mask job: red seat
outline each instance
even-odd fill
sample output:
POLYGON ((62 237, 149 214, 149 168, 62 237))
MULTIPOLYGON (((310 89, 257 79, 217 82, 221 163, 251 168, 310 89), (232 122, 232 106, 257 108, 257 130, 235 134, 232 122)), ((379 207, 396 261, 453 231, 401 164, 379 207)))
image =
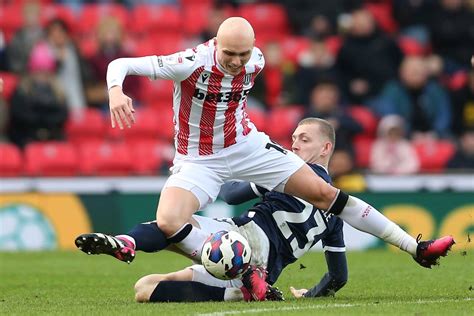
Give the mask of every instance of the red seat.
POLYGON ((23 16, 23 10, 22 5, 17 3, 16 4, 11 4, 0 6, 0 28, 3 32, 5 36, 6 41, 9 42, 13 36, 16 30, 20 29, 24 25, 23 16))
POLYGON ((259 36, 266 36, 267 34, 282 35, 288 34, 288 21, 286 12, 283 6, 279 4, 267 3, 260 4, 244 4, 239 7, 239 15, 247 19, 252 25, 259 36))
POLYGON ((151 34, 162 35, 170 34, 174 35, 182 32, 181 17, 179 11, 175 6, 167 5, 150 5, 142 4, 136 6, 130 14, 130 31, 136 34, 141 34, 145 35, 151 34))
POLYGON ((438 172, 443 170, 449 160, 455 152, 455 147, 453 143, 443 140, 438 141, 422 142, 414 142, 414 146, 420 162, 420 171, 425 172, 438 172))
POLYGON ((292 133, 298 122, 301 118, 303 114, 303 109, 299 107, 295 106, 290 106, 288 107, 284 107, 272 109, 271 113, 270 111, 266 123, 266 130, 269 136, 276 141, 283 141, 286 139, 290 140, 292 133))
POLYGON ((378 1, 378 3, 365 3, 365 7, 373 16, 378 25, 383 31, 388 33, 392 33, 396 32, 398 27, 396 22, 393 17, 392 12, 392 6, 391 1, 378 1))
POLYGON ((125 7, 119 4, 108 3, 102 4, 86 4, 82 5, 82 10, 79 17, 77 21, 76 29, 79 34, 86 35, 90 35, 95 33, 98 25, 102 19, 111 16, 117 18, 119 22, 123 27, 127 27, 128 17, 128 13, 125 7))
POLYGON ((370 137, 364 136, 355 136, 354 139, 353 143, 355 155, 355 163, 356 167, 361 168, 368 168, 369 166, 372 146, 374 141, 374 139, 370 137))
POLYGON ((133 169, 133 163, 131 159, 130 148, 124 144, 108 143, 97 143, 94 142, 90 143, 85 143, 80 146, 80 171, 85 175, 109 176, 126 175, 130 174, 133 169))
POLYGON ((363 126, 363 131, 362 135, 374 138, 378 123, 378 120, 374 114, 367 108, 362 105, 358 106, 352 106, 348 108, 348 114, 355 120, 363 126))
MULTIPOLYGON (((179 0, 180 7, 182 7, 195 6, 197 1, 195 0, 179 0)), ((214 0, 200 0, 199 3, 199 5, 210 7, 211 6, 214 4, 214 0)))
POLYGON ((89 108, 85 109, 82 115, 75 114, 75 116, 70 116, 66 125, 66 133, 67 137, 70 142, 78 143, 94 141, 103 141, 105 133, 106 124, 110 124, 110 119, 104 118, 101 112, 96 109, 89 108))
POLYGON ((133 55, 139 57, 143 56, 156 55, 168 55, 180 51, 184 49, 184 39, 179 33, 174 35, 154 36, 150 36, 142 38, 136 41, 131 43, 130 48, 133 55))
POLYGON ((64 142, 35 142, 28 144, 25 148, 25 157, 26 165, 25 170, 27 175, 34 176, 73 176, 78 174, 78 157, 76 148, 72 144, 64 142))
POLYGON ((75 30, 75 17, 73 13, 68 6, 57 4, 48 4, 46 5, 42 5, 40 11, 40 20, 43 25, 45 25, 51 20, 56 18, 60 19, 65 22, 68 27, 73 31, 75 30))
POLYGON ((134 163, 134 170, 137 174, 142 175, 155 175, 160 174, 163 167, 167 167, 170 162, 170 158, 174 157, 174 148, 169 144, 158 141, 147 141, 141 141, 136 143, 131 146, 132 150, 132 155, 134 163))
POLYGON ((205 29, 208 24, 209 17, 211 10, 211 6, 201 5, 199 2, 198 4, 188 5, 183 8, 183 18, 186 23, 183 23, 183 29, 186 35, 190 36, 194 36, 198 35, 205 29))
POLYGON ((309 48, 311 44, 310 40, 306 37, 294 36, 287 36, 282 42, 282 48, 284 59, 290 61, 294 63, 298 62, 299 55, 304 51, 305 51, 309 48))
POLYGON ((3 94, 4 98, 8 101, 12 96, 14 92, 15 91, 19 81, 19 77, 13 73, 7 72, 0 72, 0 76, 3 80, 3 94))
POLYGON ((23 158, 21 152, 19 148, 13 144, 5 143, 0 143, 0 176, 5 177, 13 177, 21 175, 22 171, 23 158))
POLYGON ((142 141, 155 141, 159 139, 161 131, 161 124, 159 123, 161 119, 160 112, 152 108, 138 108, 135 113, 135 124, 130 128, 125 128, 121 130, 117 128, 113 129, 109 126, 107 129, 107 138, 111 139, 120 140, 124 139, 127 143, 131 142, 142 141))
POLYGON ((251 122, 256 126, 259 131, 265 132, 266 130, 266 123, 265 125, 266 117, 266 113, 262 110, 254 108, 246 108, 246 111, 249 117, 251 122))
POLYGON ((398 40, 398 45, 402 51, 405 55, 409 55, 422 56, 427 53, 428 49, 429 48, 425 46, 417 40, 406 36, 404 37, 400 37, 398 40))
POLYGON ((161 105, 167 102, 167 108, 171 108, 173 100, 173 82, 170 80, 155 80, 151 81, 147 78, 143 77, 141 84, 142 98, 145 103, 150 105, 154 107, 157 105, 161 105))
POLYGON ((174 143, 175 130, 173 109, 171 107, 169 108, 160 110, 158 119, 156 123, 160 128, 160 133, 159 131, 158 137, 163 141, 167 143, 172 144, 174 143))

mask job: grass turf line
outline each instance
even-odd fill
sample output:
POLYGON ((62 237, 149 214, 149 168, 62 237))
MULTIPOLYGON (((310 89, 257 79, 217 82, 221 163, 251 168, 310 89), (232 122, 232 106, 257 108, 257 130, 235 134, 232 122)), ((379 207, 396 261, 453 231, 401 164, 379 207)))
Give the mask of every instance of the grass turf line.
POLYGON ((135 261, 129 265, 108 256, 88 256, 78 251, 64 252, 0 253, 0 314, 6 315, 19 314, 77 315, 82 314, 107 315, 149 315, 159 313, 163 315, 234 315, 249 314, 312 315, 319 313, 325 315, 364 315, 368 314, 381 315, 474 315, 474 252, 469 250, 465 256, 455 247, 448 257, 442 259, 441 265, 430 270, 419 267, 407 254, 383 250, 348 253, 349 282, 335 297, 298 300, 291 297, 288 286, 311 287, 319 281, 326 269, 323 253, 309 253, 298 262, 287 268, 276 285, 285 292, 286 302, 228 303, 224 302, 194 303, 138 304, 133 301, 133 283, 142 276, 151 273, 165 273, 188 266, 189 261, 171 253, 148 254, 138 253, 135 261), (301 269, 300 262, 307 268, 301 269))

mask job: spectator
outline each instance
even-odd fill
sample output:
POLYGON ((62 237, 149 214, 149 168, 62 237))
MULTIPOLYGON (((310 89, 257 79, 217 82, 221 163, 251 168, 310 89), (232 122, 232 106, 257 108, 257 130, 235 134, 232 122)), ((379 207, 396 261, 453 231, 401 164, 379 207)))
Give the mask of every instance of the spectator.
POLYGON ((294 72, 294 66, 288 61, 284 60, 281 45, 277 42, 269 42, 264 47, 263 52, 265 56, 265 67, 261 75, 261 79, 256 81, 253 90, 252 97, 256 97, 265 107, 270 109, 276 107, 285 106, 292 103, 294 92, 293 76, 294 72))
POLYGON ((388 115, 381 120, 378 127, 378 136, 371 149, 370 162, 370 168, 372 172, 386 174, 412 174, 419 171, 420 165, 416 152, 409 141, 405 137, 405 130, 403 118, 397 115, 388 115))
POLYGON ((396 76, 398 66, 402 58, 402 54, 396 42, 378 30, 374 19, 370 12, 364 9, 360 9, 353 12, 351 16, 351 25, 349 31, 339 52, 337 60, 337 65, 343 79, 344 87, 351 103, 367 104, 368 99, 377 95, 385 83, 390 79, 396 76))
POLYGON ((439 54, 444 59, 444 68, 446 73, 452 73, 462 69, 466 69, 470 68, 469 61, 474 49, 474 13, 465 6, 463 0, 438 0, 438 3, 431 12, 431 20, 429 25, 433 49, 435 53, 439 54))
POLYGON ((474 129, 471 128, 464 131, 460 138, 459 143, 459 147, 454 155, 449 161, 447 165, 448 168, 465 169, 474 169, 474 129))
MULTIPOLYGON (((90 71, 86 85, 87 105, 108 110, 108 96, 105 78, 108 64, 115 59, 129 55, 123 47, 123 32, 122 27, 117 19, 113 17, 107 17, 102 20, 99 25, 97 31, 98 49, 95 54, 88 58, 87 63, 90 67, 90 71)), ((139 80, 131 80, 128 77, 125 81, 124 86, 134 99, 140 99, 139 90, 139 80)))
POLYGON ((335 65, 335 57, 328 49, 326 42, 317 38, 313 38, 310 48, 299 55, 298 60, 298 68, 294 76, 294 80, 298 83, 295 88, 294 102, 298 104, 309 104, 309 95, 308 91, 311 91, 312 87, 321 79, 331 77, 337 82, 339 78, 335 65))
POLYGON ((471 70, 469 74, 469 78, 465 86, 458 90, 454 91, 451 93, 453 106, 452 108, 453 112, 452 124, 451 124, 454 135, 460 136, 466 130, 470 128, 474 128, 474 70, 471 70))
POLYGON ((56 66, 54 57, 48 46, 44 43, 39 43, 33 48, 28 65, 28 69, 31 75, 25 75, 15 91, 11 100, 10 115, 9 138, 20 147, 25 146, 28 142, 35 141, 56 140, 63 139, 64 135, 63 127, 67 118, 68 112, 63 100, 62 92, 54 74, 56 66))
POLYGON ((54 19, 49 22, 46 28, 46 36, 47 42, 54 53, 58 66, 57 75, 60 82, 68 83, 64 85, 64 93, 67 106, 73 112, 80 112, 86 105, 82 80, 81 65, 81 60, 78 52, 69 34, 69 30, 67 24, 60 19, 54 19))
POLYGON ((7 61, 6 44, 5 38, 4 34, 2 30, 0 30, 0 71, 3 71, 8 70, 7 65, 8 65, 7 61))
POLYGON ((392 15, 394 19, 397 23, 401 31, 417 27, 423 27, 428 24, 430 17, 430 11, 433 6, 434 0, 397 0, 393 1, 392 8, 392 15))
POLYGON ((420 57, 406 57, 402 63, 400 69, 399 79, 387 83, 382 92, 379 99, 374 104, 375 110, 381 117, 390 114, 396 114, 403 117, 407 125, 407 130, 410 136, 417 138, 424 135, 434 134, 439 137, 445 137, 450 135, 451 111, 451 102, 445 90, 436 82, 429 79, 427 66, 424 59, 420 57))
POLYGON ((362 4, 363 0, 337 0, 325 1, 303 0, 280 0, 279 2, 285 6, 288 17, 294 33, 299 34, 309 34, 313 28, 314 31, 314 24, 313 24, 315 17, 322 16, 326 18, 331 28, 336 29, 339 17, 342 13, 350 11, 358 7, 362 4))
POLYGON ((336 150, 347 150, 351 156, 353 152, 352 143, 352 137, 363 131, 363 127, 349 115, 345 112, 344 107, 340 99, 340 91, 336 83, 328 78, 317 83, 311 91, 310 104, 307 110, 306 117, 318 117, 328 120, 334 127, 336 134, 337 141, 335 147, 336 150))
POLYGON ((220 25, 228 16, 226 9, 227 7, 223 4, 219 5, 216 5, 211 8, 208 15, 207 22, 205 27, 199 36, 198 42, 196 45, 200 44, 214 38, 220 25))
POLYGON ((340 179, 344 176, 351 174, 354 170, 354 155, 349 150, 345 149, 335 149, 330 161, 329 166, 329 173, 336 183, 341 184, 340 179))
POLYGON ((2 113, 2 115, 0 115, 0 142, 3 142, 7 140, 6 133, 6 129, 8 122, 8 108, 5 102, 3 95, 3 80, 0 76, 0 113, 2 113))
POLYGON ((31 51, 35 44, 44 38, 44 31, 40 24, 40 9, 38 3, 31 2, 26 4, 23 9, 23 18, 24 20, 23 25, 14 35, 7 48, 9 70, 18 74, 25 74, 27 71, 27 65, 31 51))

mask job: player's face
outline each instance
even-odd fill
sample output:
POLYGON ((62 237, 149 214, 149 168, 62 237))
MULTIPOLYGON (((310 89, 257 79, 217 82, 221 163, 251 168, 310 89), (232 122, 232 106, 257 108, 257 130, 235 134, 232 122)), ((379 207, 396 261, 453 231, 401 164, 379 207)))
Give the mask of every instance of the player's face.
POLYGON ((235 76, 239 74, 250 59, 252 53, 253 47, 253 43, 238 43, 230 41, 225 40, 217 44, 217 59, 220 65, 230 74, 235 76))
POLYGON ((319 126, 315 124, 304 124, 297 127, 292 136, 293 143, 292 144, 292 151, 306 162, 309 163, 319 163, 320 153, 323 151, 325 144, 324 140, 319 135, 319 126))

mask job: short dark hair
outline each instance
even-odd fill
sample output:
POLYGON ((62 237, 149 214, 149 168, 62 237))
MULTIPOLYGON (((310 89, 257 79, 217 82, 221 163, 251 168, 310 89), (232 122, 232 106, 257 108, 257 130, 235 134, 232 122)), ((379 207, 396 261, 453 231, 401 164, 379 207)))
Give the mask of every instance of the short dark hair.
POLYGON ((323 136, 324 136, 330 141, 334 149, 335 145, 336 139, 334 127, 326 120, 319 118, 314 117, 310 117, 302 120, 298 123, 298 126, 303 125, 310 124, 314 124, 319 126, 319 129, 323 136))

